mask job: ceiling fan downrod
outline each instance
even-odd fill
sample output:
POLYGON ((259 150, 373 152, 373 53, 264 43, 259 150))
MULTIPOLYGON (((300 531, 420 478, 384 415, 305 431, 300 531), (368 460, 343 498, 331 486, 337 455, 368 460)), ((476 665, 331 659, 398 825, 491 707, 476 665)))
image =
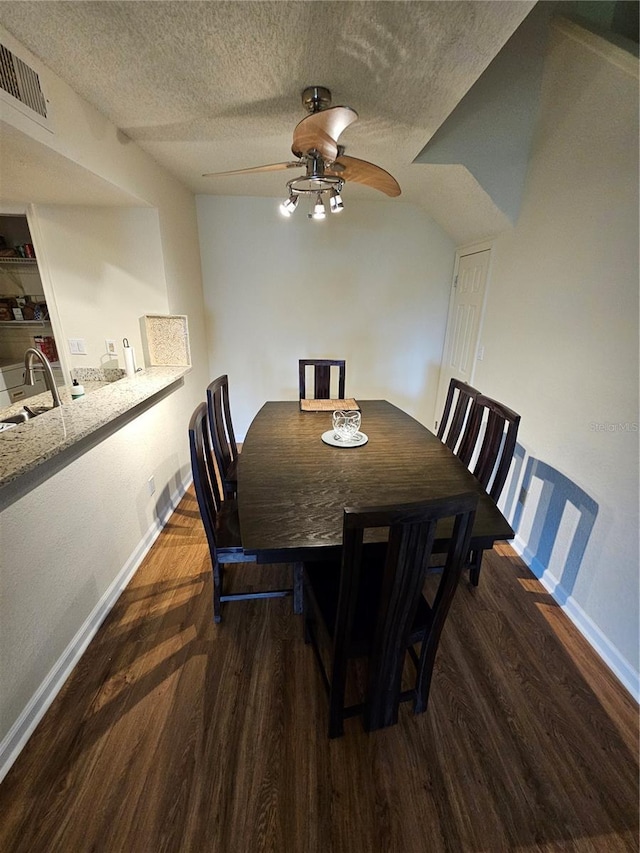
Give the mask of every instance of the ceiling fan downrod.
POLYGON ((324 110, 330 107, 331 103, 331 92, 328 88, 320 86, 309 86, 304 89, 302 93, 302 103, 306 110, 311 114, 324 110))

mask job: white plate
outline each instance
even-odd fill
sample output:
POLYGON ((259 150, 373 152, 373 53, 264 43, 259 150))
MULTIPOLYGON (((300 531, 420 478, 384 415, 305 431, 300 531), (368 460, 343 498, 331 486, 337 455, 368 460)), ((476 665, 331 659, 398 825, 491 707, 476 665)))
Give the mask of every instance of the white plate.
POLYGON ((368 436, 362 432, 356 433, 354 439, 347 441, 335 438, 335 433, 333 429, 326 432, 321 436, 323 442, 327 444, 335 447, 350 448, 362 446, 368 442, 368 436))

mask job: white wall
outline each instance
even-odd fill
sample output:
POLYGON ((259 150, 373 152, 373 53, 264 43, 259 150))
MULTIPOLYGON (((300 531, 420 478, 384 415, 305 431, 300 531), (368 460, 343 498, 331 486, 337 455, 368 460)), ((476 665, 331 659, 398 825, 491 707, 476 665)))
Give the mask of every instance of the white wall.
MULTIPOLYGON (((429 425, 432 421, 453 261, 453 243, 422 212, 402 203, 351 203, 337 221, 309 222, 301 210, 289 221, 280 220, 273 199, 198 198, 198 224, 193 197, 88 104, 44 68, 46 90, 55 102, 56 134, 35 130, 24 122, 20 129, 156 209, 168 311, 188 314, 194 368, 182 388, 0 514, 0 737, 28 729, 30 707, 45 679, 124 569, 135 563, 169 499, 188 472, 186 423, 208 380, 222 371, 230 375, 234 419, 240 438, 265 399, 297 397, 297 359, 304 356, 343 355, 348 359, 347 392, 357 397, 387 397, 429 425), (159 494, 149 498, 145 481, 154 472, 159 494), (201 284, 200 250, 206 281, 204 311, 201 284)), ((478 367, 476 385, 522 412, 521 440, 529 456, 545 462, 598 503, 598 514, 567 603, 601 649, 621 669, 637 670, 637 435, 621 432, 593 432, 589 424, 637 422, 637 81, 563 37, 553 48, 544 83, 542 123, 518 227, 496 243, 484 333, 485 359, 478 367)), ((535 549, 539 533, 529 516, 541 505, 532 486, 521 525, 522 545, 535 549)), ((562 561, 556 549, 549 564, 562 577, 562 561)), ((0 741, 0 775, 7 759, 0 741)), ((107 248, 96 241, 96 262, 107 248)), ((118 246, 127 258, 127 240, 118 246)))
POLYGON ((309 220, 301 206, 289 220, 280 216, 276 199, 197 196, 197 203, 210 354, 210 377, 228 372, 236 437, 242 438, 255 414, 266 400, 298 398, 298 358, 344 357, 347 362, 346 395, 362 399, 388 398, 427 425, 433 418, 454 257, 453 242, 427 215, 411 205, 389 202, 350 202, 345 190, 345 211, 320 222, 309 220))
POLYGON ((521 216, 515 230, 496 241, 483 336, 485 359, 479 363, 473 384, 511 406, 523 415, 519 438, 527 454, 520 477, 531 459, 543 462, 552 470, 537 467, 524 508, 508 507, 521 515, 517 543, 536 573, 545 575, 545 582, 631 690, 638 690, 638 89, 637 61, 598 39, 570 28, 556 31, 545 68, 540 119, 521 216), (561 508, 549 504, 564 492, 569 496, 557 535, 553 531, 561 508), (593 512, 596 516, 583 556, 579 539, 588 533, 593 512), (573 537, 580 519, 585 526, 573 537))
MULTIPOLYGON (((194 196, 91 105, 54 74, 5 30, 0 28, 1 41, 37 70, 50 103, 54 132, 50 132, 8 105, 3 105, 2 121, 13 133, 17 132, 58 154, 103 184, 114 186, 114 196, 125 196, 129 205, 150 206, 157 211, 160 240, 161 261, 164 271, 169 313, 188 314, 191 350, 194 361, 194 372, 186 379, 185 386, 189 391, 189 404, 199 399, 200 387, 207 373, 204 356, 207 346, 202 306, 201 270, 194 196)), ((124 220, 127 208, 117 208, 124 220)), ((25 145, 26 157, 34 146, 25 145)), ((57 186, 55 176, 51 175, 53 188, 57 186)), ((37 199, 24 198, 25 205, 37 199)), ((44 172, 42 182, 48 177, 44 172)))
MULTIPOLYGON (((126 208, 86 211, 84 223, 77 209, 36 208, 42 227, 43 264, 51 257, 51 280, 60 289, 64 329, 80 336, 91 326, 93 336, 106 330, 90 319, 94 300, 97 310, 108 303, 109 323, 114 335, 127 335, 134 314, 159 309, 188 316, 193 369, 182 386, 162 402, 0 513, 0 779, 57 687, 66 667, 82 649, 78 638, 89 639, 86 617, 102 613, 101 608, 124 574, 134 568, 158 529, 158 519, 179 496, 189 472, 187 425, 191 411, 204 396, 208 377, 207 352, 195 201, 193 195, 46 68, 39 69, 55 114, 55 134, 3 109, 3 119, 23 133, 139 199, 151 212, 126 208), (157 494, 148 495, 147 478, 154 474, 157 494), (142 234, 154 245, 132 246, 142 234), (123 294, 122 311, 118 316, 116 294, 123 294)), ((25 206, 38 200, 26 197, 25 206)))
POLYGON ((168 313, 168 303, 157 209, 151 208, 98 208, 63 206, 36 206, 34 213, 38 225, 39 255, 53 284, 61 326, 59 346, 65 348, 66 360, 70 368, 93 367, 124 367, 122 341, 125 336, 136 353, 137 365, 144 368, 139 318, 146 313, 168 313), (71 355, 68 346, 68 338, 83 338, 86 342, 87 355, 71 355), (118 357, 115 361, 107 354, 105 339, 116 340, 118 357))
POLYGON ((180 392, 174 392, 0 513, 1 570, 0 621, 1 676, 0 687, 0 778, 3 762, 8 760, 50 697, 50 689, 61 686, 67 673, 65 667, 104 615, 101 603, 112 591, 112 585, 136 568, 189 477, 189 469, 181 462, 179 449, 184 445, 186 433, 176 411, 180 392), (153 473, 158 488, 153 498, 148 495, 147 480, 153 473))

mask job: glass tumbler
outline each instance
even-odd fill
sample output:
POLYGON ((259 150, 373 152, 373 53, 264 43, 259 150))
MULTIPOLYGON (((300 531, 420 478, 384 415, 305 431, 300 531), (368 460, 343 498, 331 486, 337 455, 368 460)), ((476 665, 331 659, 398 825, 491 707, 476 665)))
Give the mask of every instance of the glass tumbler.
POLYGON ((340 411, 338 410, 333 412, 333 419, 334 439, 342 441, 350 441, 356 438, 361 424, 361 411, 340 411))

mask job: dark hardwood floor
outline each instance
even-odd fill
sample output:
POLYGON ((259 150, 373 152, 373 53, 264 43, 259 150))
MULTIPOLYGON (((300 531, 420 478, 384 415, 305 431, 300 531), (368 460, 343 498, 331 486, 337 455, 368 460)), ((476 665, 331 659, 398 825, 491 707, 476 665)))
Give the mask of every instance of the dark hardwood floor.
MULTIPOLYGON (((0 787, 0 850, 4 853, 55 853, 176 851, 322 853, 436 853, 440 851, 638 851, 638 708, 507 545, 486 556, 479 588, 460 586, 443 635, 427 714, 416 717, 403 705, 399 725, 367 736, 357 719, 347 721, 344 739, 327 740, 327 703, 310 646, 303 645, 301 619, 293 616, 291 598, 228 604, 221 625, 213 625, 208 553, 192 492, 188 493, 0 787)), ((239 566, 245 578, 283 572, 283 567, 239 566)))

